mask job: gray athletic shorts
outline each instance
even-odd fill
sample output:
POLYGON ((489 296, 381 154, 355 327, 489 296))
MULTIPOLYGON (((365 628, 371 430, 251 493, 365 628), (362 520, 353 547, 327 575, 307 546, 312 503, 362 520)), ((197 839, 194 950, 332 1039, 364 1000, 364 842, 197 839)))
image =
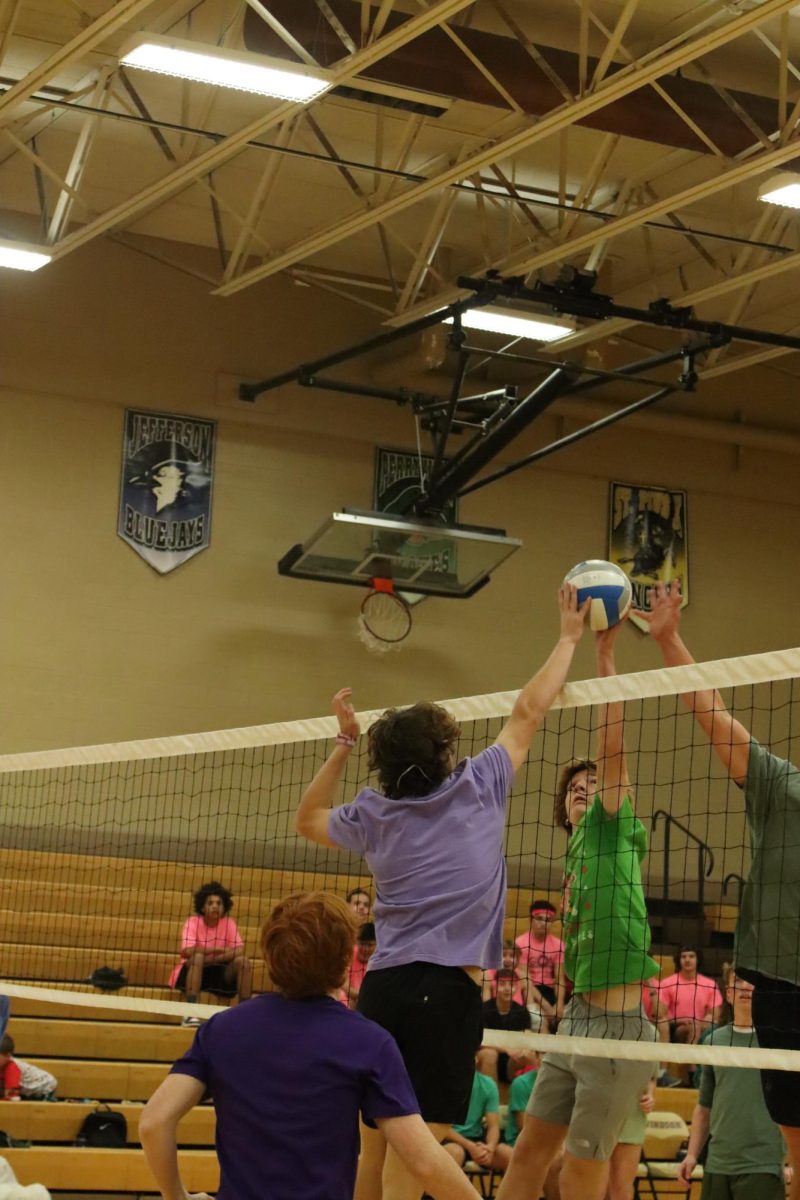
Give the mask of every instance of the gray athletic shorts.
MULTIPOLYGON (((548 1052, 544 1057, 527 1109, 531 1115, 545 1121, 569 1126, 565 1147, 575 1158, 604 1161, 610 1158, 624 1124, 634 1108, 637 1098, 646 1088, 652 1076, 658 1053, 654 1054, 653 1061, 644 1062, 621 1059, 602 1059, 548 1052)), ((560 1034, 657 1043, 657 1032, 640 1009, 621 1013, 610 1013, 588 1004, 579 996, 575 996, 568 1005, 559 1027, 560 1034)))

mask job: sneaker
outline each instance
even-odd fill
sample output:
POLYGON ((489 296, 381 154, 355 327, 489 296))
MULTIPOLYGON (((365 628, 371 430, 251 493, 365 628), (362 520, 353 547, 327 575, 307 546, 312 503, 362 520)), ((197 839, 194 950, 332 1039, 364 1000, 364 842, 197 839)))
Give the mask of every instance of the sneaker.
POLYGON ((182 1018, 181 1027, 196 1028, 202 1025, 204 1021, 200 1018, 195 1016, 185 1016, 182 1018))
POLYGON ((665 1088, 674 1088, 683 1086, 683 1082, 681 1078, 672 1075, 665 1071, 663 1071, 657 1080, 657 1086, 665 1088))

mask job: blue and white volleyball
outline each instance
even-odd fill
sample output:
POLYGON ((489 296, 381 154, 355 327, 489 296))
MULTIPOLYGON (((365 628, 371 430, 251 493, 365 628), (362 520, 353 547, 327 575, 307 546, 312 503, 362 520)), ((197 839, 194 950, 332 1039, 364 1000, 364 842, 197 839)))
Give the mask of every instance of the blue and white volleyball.
POLYGON ((623 570, 615 564, 604 560, 587 560, 580 563, 567 573, 563 582, 576 586, 578 606, 582 606, 587 598, 591 598, 589 621, 592 630, 599 631, 612 627, 624 618, 631 606, 632 598, 631 582, 623 570))

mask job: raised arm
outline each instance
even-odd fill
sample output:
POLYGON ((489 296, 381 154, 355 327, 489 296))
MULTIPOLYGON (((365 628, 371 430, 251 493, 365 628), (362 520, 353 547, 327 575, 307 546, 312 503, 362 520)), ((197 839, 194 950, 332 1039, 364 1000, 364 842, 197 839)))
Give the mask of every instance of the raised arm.
POLYGON ((507 750, 515 770, 526 760, 532 739, 564 684, 574 655, 575 648, 582 634, 590 604, 589 600, 579 609, 577 605, 577 591, 572 585, 562 585, 559 592, 560 632, 559 640, 546 662, 520 691, 511 713, 495 742, 507 750))
MULTIPOLYGON (((623 803, 626 795, 630 795, 630 786, 624 747, 624 704, 620 701, 601 706, 596 736, 597 789, 606 813, 615 814, 623 803)), ((621 622, 607 630, 599 632, 594 636, 598 677, 611 677, 616 675, 615 654, 616 639, 622 626, 621 622)))
MULTIPOLYGON (((708 689, 681 695, 681 699, 693 713, 696 720, 709 738, 714 750, 734 782, 742 786, 746 780, 749 760, 750 732, 728 712, 718 691, 708 689)), ((658 645, 666 666, 693 665, 695 661, 679 634, 681 594, 679 584, 675 582, 670 585, 658 583, 654 589, 652 612, 640 614, 649 622, 651 635, 658 645)))
POLYGON ((337 692, 332 701, 334 712, 338 719, 340 731, 334 748, 303 794, 295 816, 295 829, 297 833, 320 845, 331 847, 337 846, 328 836, 328 814, 336 798, 347 760, 360 735, 360 729, 351 701, 352 689, 345 688, 337 692))

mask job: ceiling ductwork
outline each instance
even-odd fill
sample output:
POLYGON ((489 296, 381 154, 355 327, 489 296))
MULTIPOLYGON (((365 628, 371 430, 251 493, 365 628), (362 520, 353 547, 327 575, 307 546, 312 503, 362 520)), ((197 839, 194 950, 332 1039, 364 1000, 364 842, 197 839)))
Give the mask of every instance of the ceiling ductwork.
MULTIPOLYGON (((499 107, 503 104, 494 87, 441 29, 435 28, 414 40, 396 53, 380 60, 362 79, 402 89, 416 89, 424 100, 426 85, 435 80, 435 93, 486 106, 499 107)), ((460 39, 502 84, 529 116, 538 118, 563 104, 564 96, 515 38, 454 23, 460 39)), ((708 147, 652 87, 643 87, 624 100, 602 107, 577 124, 598 130, 685 150, 708 153, 708 147)), ((753 132, 711 85, 677 75, 660 79, 660 86, 726 156, 733 157, 754 144, 753 132)), ((345 46, 313 0, 269 0, 270 14, 324 67, 342 59, 345 46)), ((297 61, 286 42, 252 9, 247 10, 244 28, 245 43, 249 51, 297 61)), ((775 98, 728 89, 728 94, 759 127, 769 133, 778 128, 778 104, 775 98)), ((537 44, 538 52, 573 93, 578 92, 579 56, 569 51, 537 44)), ((359 39, 359 6, 350 0, 326 0, 329 7, 355 44, 359 39)), ((386 24, 386 32, 403 23, 403 15, 391 13, 386 24)), ((360 91, 356 98, 370 102, 370 96, 360 91)), ((373 102, 386 103, 386 96, 376 95, 373 102)))

